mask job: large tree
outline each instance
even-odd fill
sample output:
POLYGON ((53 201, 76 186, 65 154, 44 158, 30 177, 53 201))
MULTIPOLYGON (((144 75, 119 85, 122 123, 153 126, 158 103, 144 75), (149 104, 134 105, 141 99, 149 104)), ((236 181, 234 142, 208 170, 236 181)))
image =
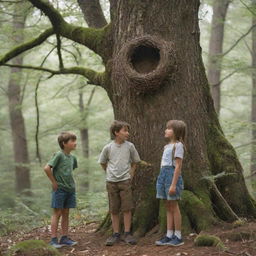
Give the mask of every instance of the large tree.
POLYGON ((211 25, 211 32, 209 44, 208 71, 208 78, 211 88, 212 95, 216 112, 219 114, 220 110, 221 100, 221 92, 220 88, 221 82, 220 80, 221 76, 221 66, 223 50, 224 32, 224 28, 226 16, 229 4, 230 4, 231 0, 214 0, 213 3, 213 13, 211 25))
MULTIPOLYGON (((10 123, 12 138, 13 149, 14 153, 15 175, 16 192, 18 193, 25 192, 29 194, 29 190, 31 186, 30 181, 30 177, 29 158, 27 140, 25 125, 22 110, 22 90, 21 85, 22 75, 21 68, 17 67, 12 67, 11 69, 9 82, 8 83, 8 93, 9 109, 10 123)), ((13 19, 13 37, 15 44, 20 44, 24 42, 24 34, 25 22, 27 17, 30 4, 26 2, 22 1, 14 4, 14 8, 13 19)), ((22 65, 23 61, 23 56, 17 56, 12 62, 18 65, 22 65)))
POLYGON ((256 205, 248 193, 244 180, 242 167, 233 148, 225 138, 217 117, 210 92, 201 55, 201 48, 199 44, 200 33, 198 23, 198 16, 199 0, 171 0, 155 1, 147 0, 143 1, 137 0, 130 1, 110 0, 111 23, 99 29, 74 26, 66 22, 58 11, 45 0, 28 0, 36 7, 49 17, 52 26, 36 38, 22 45, 18 46, 0 59, 0 64, 9 65, 5 63, 15 56, 40 44, 53 34, 67 38, 85 46, 101 56, 106 69, 103 74, 84 67, 66 67, 61 64, 59 70, 51 70, 47 68, 24 66, 52 73, 53 75, 70 73, 83 75, 93 84, 101 86, 106 90, 113 105, 114 113, 116 119, 128 121, 131 125, 131 139, 135 144, 144 162, 137 171, 133 183, 135 203, 135 208, 133 218, 133 229, 138 235, 142 235, 158 223, 163 224, 165 219, 159 206, 159 201, 155 199, 155 182, 159 169, 160 160, 164 143, 163 136, 166 122, 170 119, 182 119, 187 123, 188 131, 188 138, 186 146, 186 155, 183 168, 183 173, 185 181, 185 189, 181 203, 183 213, 184 227, 192 227, 198 231, 214 223, 219 219, 230 221, 237 219, 237 215, 242 216, 256 216, 256 205))

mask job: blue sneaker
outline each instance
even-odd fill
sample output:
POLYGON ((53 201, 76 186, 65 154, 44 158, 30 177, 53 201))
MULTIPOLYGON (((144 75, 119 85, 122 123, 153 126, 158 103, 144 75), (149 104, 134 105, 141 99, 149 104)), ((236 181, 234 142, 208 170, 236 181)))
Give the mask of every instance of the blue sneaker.
POLYGON ((73 246, 77 244, 77 243, 78 242, 74 241, 66 236, 62 236, 59 243, 63 246, 73 246))
POLYGON ((55 238, 52 238, 50 243, 49 244, 55 248, 58 249, 64 246, 60 244, 59 243, 57 237, 53 237, 55 238))
POLYGON ((180 246, 184 244, 183 239, 182 241, 182 237, 180 240, 177 236, 174 235, 170 242, 168 242, 168 245, 175 246, 180 246))
POLYGON ((161 239, 155 242, 156 245, 159 246, 166 245, 170 243, 172 239, 173 238, 170 238, 166 236, 161 239))

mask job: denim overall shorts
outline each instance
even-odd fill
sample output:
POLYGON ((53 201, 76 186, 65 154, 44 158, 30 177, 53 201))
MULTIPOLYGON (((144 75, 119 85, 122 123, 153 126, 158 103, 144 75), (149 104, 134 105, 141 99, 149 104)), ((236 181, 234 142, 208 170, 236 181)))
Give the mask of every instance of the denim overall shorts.
POLYGON ((169 190, 171 185, 175 169, 174 166, 162 166, 160 170, 160 172, 157 179, 156 188, 157 193, 156 198, 160 199, 173 200, 180 200, 181 198, 181 194, 184 188, 184 185, 183 180, 181 174, 179 177, 176 186, 176 193, 172 195, 169 194, 169 190))

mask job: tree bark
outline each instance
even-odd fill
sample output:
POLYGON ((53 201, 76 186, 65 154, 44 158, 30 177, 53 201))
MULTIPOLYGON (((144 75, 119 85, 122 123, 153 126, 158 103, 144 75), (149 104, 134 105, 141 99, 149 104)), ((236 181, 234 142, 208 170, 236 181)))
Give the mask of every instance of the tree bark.
MULTIPOLYGON (((22 76, 21 69, 19 68, 11 68, 11 76, 8 85, 9 114, 10 118, 10 123, 12 134, 13 145, 14 155, 15 169, 16 193, 26 192, 28 195, 31 187, 30 180, 30 174, 28 149, 27 142, 25 125, 23 116, 22 112, 21 101, 21 93, 20 84, 22 76)), ((24 31, 28 5, 23 2, 15 4, 15 9, 13 17, 13 28, 14 38, 15 42, 19 44, 24 41, 24 31)), ((14 64, 21 65, 23 62, 23 57, 18 55, 13 61, 14 64)))
POLYGON ((215 111, 209 89, 201 56, 201 49, 199 43, 198 10, 199 0, 165 1, 132 1, 126 2, 112 0, 111 4, 112 34, 111 40, 113 49, 111 62, 106 65, 109 76, 107 90, 109 96, 113 104, 115 119, 128 121, 131 125, 131 139, 135 144, 143 160, 151 164, 151 166, 140 167, 137 171, 133 182, 135 205, 133 220, 133 229, 138 235, 142 235, 159 222, 165 222, 159 202, 155 198, 155 185, 156 177, 159 171, 160 160, 164 144, 163 137, 166 122, 170 119, 182 119, 188 124, 188 134, 187 149, 183 167, 185 186, 184 198, 181 202, 184 223, 199 231, 214 223, 217 217, 228 221, 234 221, 233 215, 223 215, 222 211, 220 197, 214 194, 202 177, 226 173, 216 181, 216 187, 234 212, 240 216, 255 215, 255 204, 248 193, 244 180, 242 167, 233 148, 225 138, 215 111), (201 211, 205 212, 204 216, 200 215, 201 211))
POLYGON ((78 3, 84 15, 84 18, 87 23, 89 27, 96 28, 101 28, 108 24, 103 13, 99 0, 78 0, 78 3))
MULTIPOLYGON (((255 144, 256 138, 256 74, 255 70, 256 66, 256 28, 253 28, 252 33, 252 84, 252 96, 251 103, 252 107, 251 112, 252 132, 252 136, 251 157, 251 168, 250 166, 251 174, 251 182, 253 190, 256 191, 256 142, 255 144)), ((252 26, 256 25, 256 18, 253 14, 252 19, 252 26)), ((252 5, 255 9, 256 4, 256 0, 252 0, 252 5)))
POLYGON ((211 87, 211 91, 213 99, 216 112, 219 114, 221 105, 221 92, 220 88, 221 82, 220 83, 221 73, 221 66, 223 50, 224 28, 227 10, 229 5, 231 1, 229 0, 215 0, 213 6, 213 12, 211 28, 211 33, 209 47, 208 70, 208 79, 211 87))

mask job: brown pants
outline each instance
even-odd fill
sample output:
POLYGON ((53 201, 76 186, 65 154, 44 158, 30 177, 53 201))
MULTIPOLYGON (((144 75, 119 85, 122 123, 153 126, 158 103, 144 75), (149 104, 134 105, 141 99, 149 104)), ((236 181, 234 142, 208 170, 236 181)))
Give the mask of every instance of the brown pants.
POLYGON ((120 211, 124 212, 132 210, 133 206, 132 194, 131 183, 131 179, 123 181, 117 182, 107 182, 107 184, 106 184, 109 200, 109 209, 110 213, 114 214, 118 214, 120 211))

